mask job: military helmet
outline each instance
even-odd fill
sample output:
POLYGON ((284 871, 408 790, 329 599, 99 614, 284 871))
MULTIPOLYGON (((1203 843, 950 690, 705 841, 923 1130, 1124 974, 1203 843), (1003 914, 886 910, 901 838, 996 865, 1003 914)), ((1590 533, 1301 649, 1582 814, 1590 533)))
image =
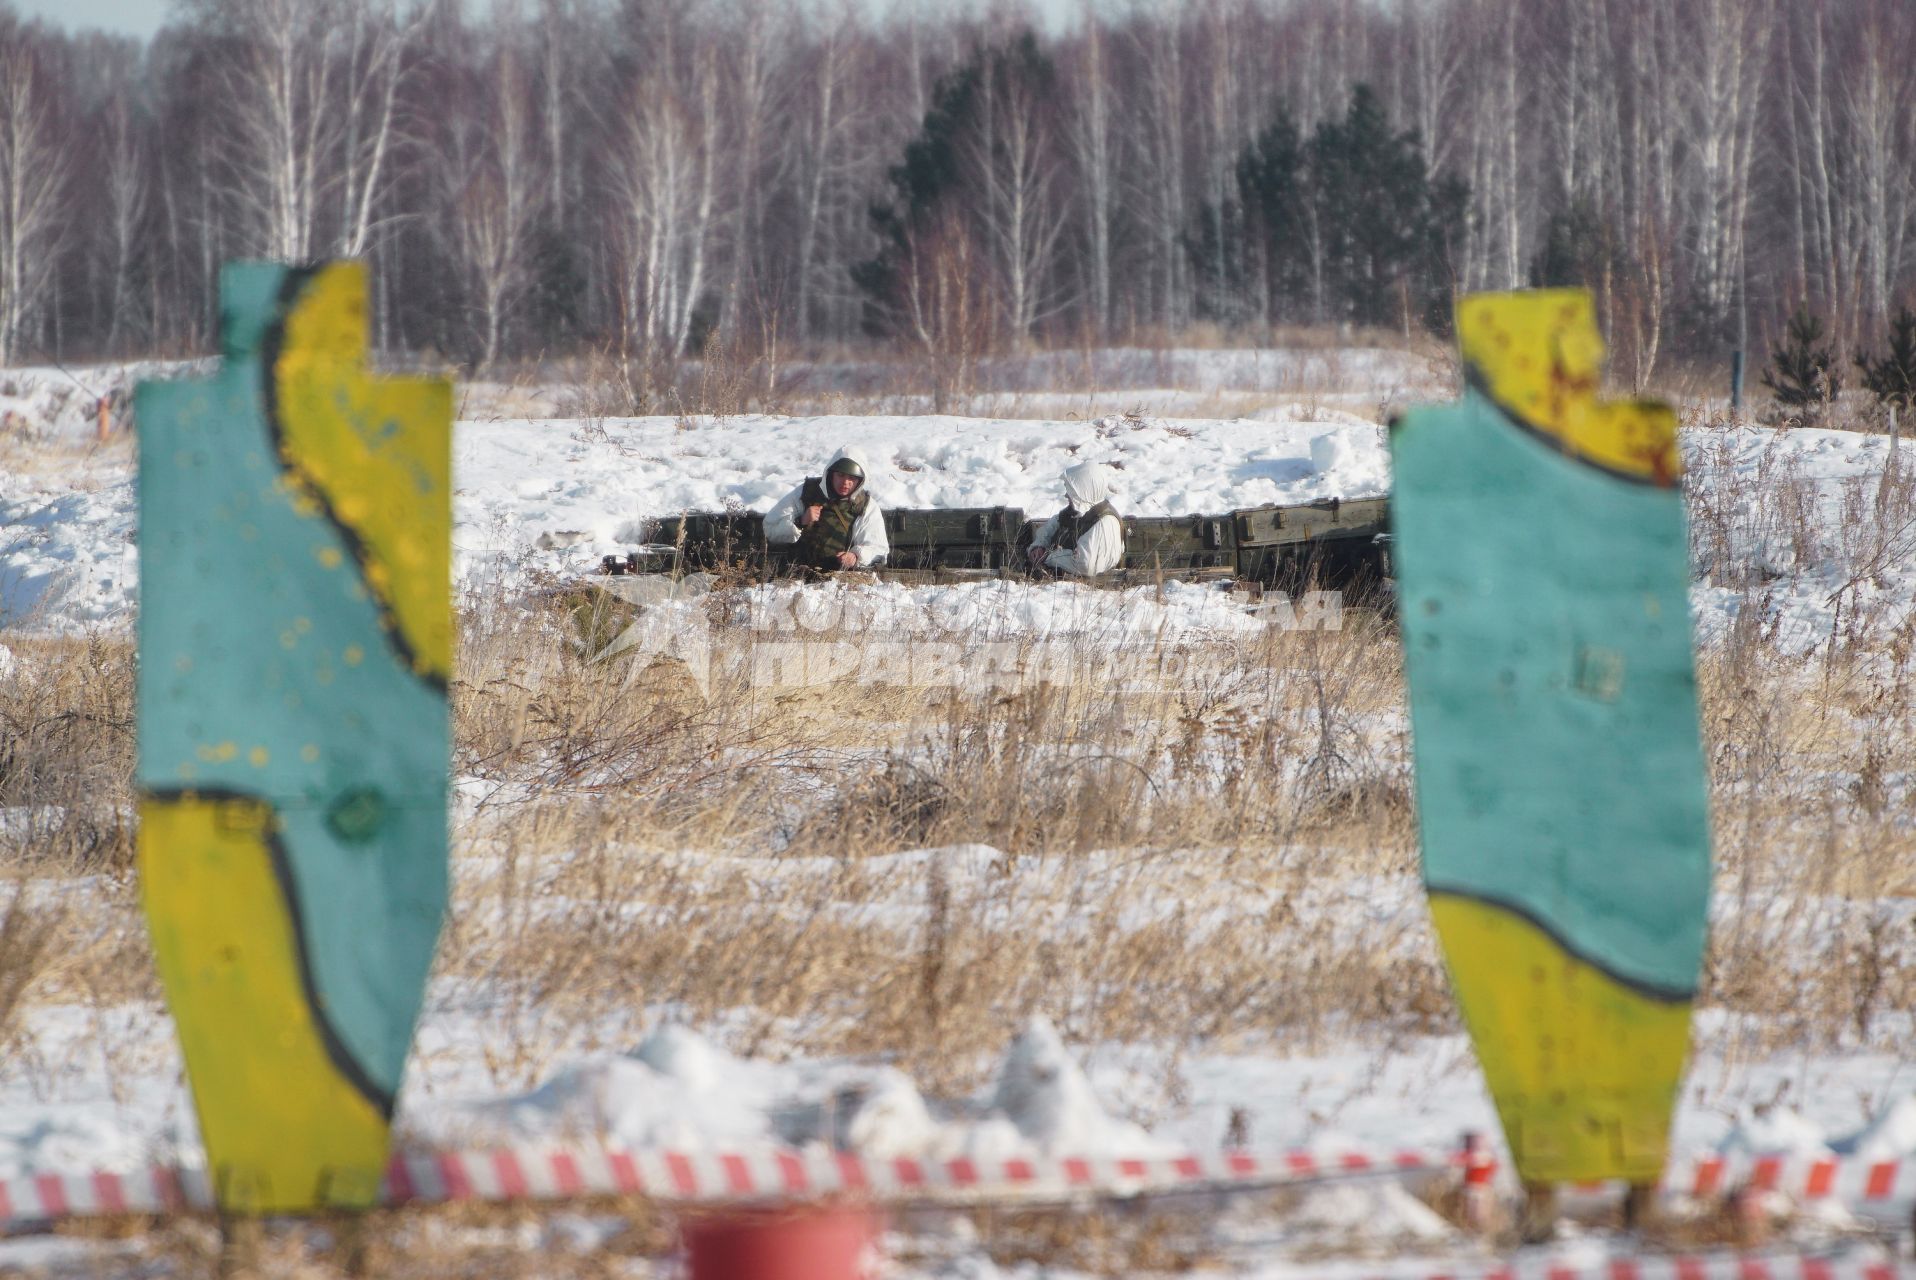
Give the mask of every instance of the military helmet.
POLYGON ((827 475, 836 473, 848 475, 862 482, 865 478, 865 473, 863 468, 857 460, 842 455, 830 463, 827 469, 827 475))

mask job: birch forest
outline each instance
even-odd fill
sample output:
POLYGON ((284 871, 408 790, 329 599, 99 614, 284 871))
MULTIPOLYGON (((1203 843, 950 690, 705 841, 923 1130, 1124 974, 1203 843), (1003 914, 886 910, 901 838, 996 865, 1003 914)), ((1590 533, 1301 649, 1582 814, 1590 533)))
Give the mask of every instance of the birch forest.
POLYGON ((1137 0, 1040 13, 1015 3, 870 5, 841 0, 509 0, 469 7, 445 0, 181 0, 152 42, 60 33, 0 8, 0 363, 206 353, 215 340, 218 266, 231 258, 363 256, 373 264, 375 340, 382 350, 478 367, 599 352, 670 361, 724 347, 746 355, 1175 342, 1200 327, 1255 343, 1279 325, 1439 327, 1454 292, 1560 282, 1591 285, 1626 375, 1642 380, 1656 361, 1774 343, 1799 307, 1817 313, 1844 354, 1876 344, 1898 307, 1916 300, 1916 5, 1903 0, 1137 0), (1345 163, 1361 133, 1406 183, 1345 163))

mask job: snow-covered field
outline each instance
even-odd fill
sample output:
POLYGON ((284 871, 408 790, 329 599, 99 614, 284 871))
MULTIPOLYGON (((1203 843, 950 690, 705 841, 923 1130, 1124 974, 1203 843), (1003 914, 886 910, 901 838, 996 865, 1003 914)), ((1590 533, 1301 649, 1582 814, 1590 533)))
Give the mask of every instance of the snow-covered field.
MULTIPOLYGON (((1061 502, 1058 478, 1064 467, 1090 457, 1114 467, 1119 509, 1138 514, 1190 514, 1272 503, 1375 496, 1389 491, 1388 455, 1381 426, 1346 413, 1285 411, 1278 405, 1264 418, 1231 420, 1110 417, 1091 421, 894 417, 463 421, 455 438, 455 574, 469 589, 509 590, 533 576, 578 573, 639 541, 645 519, 687 510, 764 509, 843 445, 859 445, 874 462, 870 489, 880 501, 902 507, 1010 505, 1045 514, 1061 502)), ((1846 610, 1893 628, 1907 618, 1916 590, 1916 529, 1888 529, 1875 547, 1853 545, 1889 455, 1888 437, 1833 430, 1778 431, 1745 426, 1688 428, 1683 441, 1695 478, 1699 581, 1692 598, 1702 636, 1719 637, 1739 614, 1756 607, 1778 646, 1805 654, 1827 643, 1846 610), (1801 524, 1779 523, 1772 492, 1781 484, 1800 494, 1801 524)), ((136 495, 128 443, 83 448, 86 420, 33 456, 0 470, 0 628, 67 631, 127 621, 137 600, 136 495)))
MULTIPOLYGON (((468 966, 436 978, 398 1115, 408 1143, 460 1147, 602 1135, 621 1142, 705 1147, 820 1141, 879 1155, 1129 1154, 1250 1144, 1334 1150, 1453 1146, 1463 1132, 1497 1130, 1481 1078, 1463 1038, 1441 1026, 1419 1034, 1332 1017, 1297 1033, 1166 1040, 1099 1036, 1093 1014, 1064 998, 1051 1020, 1007 1016, 952 1073, 983 1084, 953 1092, 877 1053, 817 1053, 814 1022, 741 1008, 694 1018, 683 1000, 641 992, 582 1010, 523 1003, 468 966)), ((470 601, 511 608, 521 591, 627 547, 643 519, 686 509, 765 506, 845 443, 867 449, 877 497, 900 506, 1056 505, 1058 472, 1088 457, 1115 467, 1120 508, 1152 515, 1389 492, 1388 454, 1377 422, 1307 397, 1328 380, 1359 409, 1367 377, 1379 404, 1418 376, 1402 353, 1325 354, 1326 368, 1125 356, 1112 365, 1198 391, 1267 392, 1267 404, 1238 419, 1131 416, 1049 420, 903 416, 544 419, 473 416, 455 430, 455 569, 470 601)), ((644 856, 632 871, 633 897, 610 904, 578 900, 571 848, 520 866, 485 821, 515 787, 462 777, 458 918, 466 939, 520 939, 528 927, 511 894, 532 895, 557 918, 615 908, 623 931, 684 924, 652 892, 750 901, 762 920, 801 911, 914 948, 955 900, 994 938, 1038 920, 1058 945, 1111 938, 1084 923, 1096 904, 1110 904, 1119 938, 1167 928, 1184 940, 1333 932, 1341 952, 1431 964, 1417 884, 1405 866, 1302 877, 1209 854, 1169 857, 1127 848, 1032 856, 980 845, 871 849, 848 899, 841 860, 696 849, 644 856)), ((1844 431, 1688 427, 1699 646, 1714 660, 1753 638, 1786 669, 1835 671, 1838 651, 1859 653, 1873 689, 1905 679, 1916 618, 1916 529, 1882 491, 1888 440, 1844 431)), ((1676 1147, 1916 1156, 1916 1011, 1895 978, 1854 1035, 1797 1045, 1784 1016, 1705 1010, 1677 1118, 1676 1147)), ((45 391, 50 374, 1 386, 26 423, 0 443, 0 637, 24 653, 46 636, 124 633, 137 605, 137 514, 131 450, 124 438, 95 444, 90 405, 45 391)), ((0 1070, 0 1172, 132 1167, 201 1155, 168 1020, 150 994, 28 1006, 0 1070)), ((1253 641, 1270 621, 1228 593, 1184 583, 1119 595, 1019 582, 925 589, 883 584, 812 589, 770 585, 711 604, 673 600, 651 610, 654 625, 679 635, 736 621, 838 638, 1130 638, 1219 647, 1253 641)), ((1203 1257, 1235 1274, 1320 1275, 1327 1253, 1465 1271, 1486 1262, 1481 1246, 1399 1190, 1343 1186, 1271 1207, 1248 1201, 1218 1216, 1203 1257)), ((1850 939, 1868 934, 1893 976, 1916 960, 1916 778, 1890 766, 1877 897, 1828 884, 1816 900, 1763 897, 1753 870, 1718 899, 1719 931, 1756 931, 1819 966, 1863 963, 1850 939)), ((1034 1263, 999 1265, 957 1221, 918 1227, 899 1276, 1060 1275, 1034 1263)), ((91 876, 13 886, 35 903, 52 894, 103 935, 136 927, 124 884, 91 876)), ((109 1265, 114 1247, 0 1241, 0 1269, 45 1266, 76 1275, 109 1265)), ((1849 795, 1863 780, 1824 760, 1788 762, 1808 794, 1849 795)), ((526 1247, 578 1254, 605 1235, 584 1218, 550 1225, 526 1247)), ((1401 756, 1401 709, 1370 709, 1356 731, 1401 756)), ((1585 1265, 1624 1245, 1597 1231, 1559 1240, 1564 1255, 1585 1265)), ((1056 369, 1005 375, 1014 389, 1073 375, 1056 369)), ((1215 691, 1195 691, 1180 714, 1203 723, 1215 691)), ((0 682, 33 675, 0 643, 0 682)), ((847 773, 869 764, 856 740, 836 758, 847 773)), ((636 1261, 631 1274, 669 1274, 669 1263, 636 1261)))

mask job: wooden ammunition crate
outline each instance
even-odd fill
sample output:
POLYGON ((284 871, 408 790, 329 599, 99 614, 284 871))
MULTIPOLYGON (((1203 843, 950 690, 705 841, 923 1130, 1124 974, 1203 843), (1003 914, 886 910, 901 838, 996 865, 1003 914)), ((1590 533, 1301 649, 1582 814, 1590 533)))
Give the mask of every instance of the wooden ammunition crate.
POLYGON ((1388 528, 1388 501, 1382 498, 1350 500, 1332 498, 1306 504, 1241 509, 1232 514, 1237 547, 1264 546, 1303 542, 1322 537, 1344 537, 1382 532, 1388 528))
POLYGON ((678 551, 677 566, 688 571, 713 571, 744 566, 762 566, 767 558, 763 515, 755 512, 742 512, 692 513, 658 520, 648 529, 648 543, 653 547, 670 547, 678 551))
POLYGON ((1163 517, 1137 516, 1124 518, 1124 557, 1121 565, 1129 570, 1174 572, 1186 570, 1235 569, 1237 540, 1232 515, 1228 515, 1163 517))
POLYGON ((1289 591, 1309 588, 1364 593, 1377 589, 1391 575, 1388 538, 1360 533, 1347 536, 1323 536, 1306 541, 1241 547, 1236 555, 1239 579, 1289 591))
POLYGON ((884 512, 887 534, 893 546, 1015 543, 1026 520, 1024 510, 1014 507, 997 506, 993 507, 937 509, 889 509, 884 512))
POLYGON ((887 568, 923 571, 1017 568, 1022 562, 1023 531, 1027 521, 1021 508, 1000 506, 980 508, 926 509, 895 509, 884 512, 890 551, 887 568))

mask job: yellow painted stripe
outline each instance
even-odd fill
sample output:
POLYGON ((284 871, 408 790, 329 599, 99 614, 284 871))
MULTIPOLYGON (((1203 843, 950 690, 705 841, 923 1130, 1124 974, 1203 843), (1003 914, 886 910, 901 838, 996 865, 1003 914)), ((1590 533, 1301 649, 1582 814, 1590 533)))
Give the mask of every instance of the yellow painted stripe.
POLYGON ((1433 893, 1431 909, 1461 1007, 1522 1179, 1537 1182, 1654 1178, 1666 1159, 1670 1119, 1687 1053, 1691 1009, 1689 1002, 1670 1003, 1647 998, 1563 950, 1546 932, 1516 914, 1472 899, 1433 893))
POLYGON ((286 320, 275 370, 280 437, 286 465, 320 491, 333 515, 353 532, 367 552, 366 583, 396 624, 421 673, 449 679, 452 641, 450 597, 450 456, 451 386, 444 380, 370 377, 362 367, 367 333, 366 272, 359 262, 327 264, 308 279, 286 320))
POLYGON ((179 1032, 206 1148, 223 1208, 248 1212, 291 1212, 323 1206, 366 1206, 374 1203, 389 1144, 389 1125, 376 1106, 346 1080, 330 1060, 301 982, 292 917, 274 872, 267 841, 277 822, 270 805, 250 798, 146 798, 141 801, 138 847, 145 906, 157 962, 179 1032))
POLYGON ((1661 485, 1675 485, 1682 472, 1675 415, 1667 406, 1653 402, 1599 401, 1605 348, 1595 320, 1593 299, 1587 290, 1541 290, 1469 295, 1457 304, 1458 335, 1463 357, 1491 397, 1506 412, 1554 441, 1567 453, 1623 475, 1661 485))

